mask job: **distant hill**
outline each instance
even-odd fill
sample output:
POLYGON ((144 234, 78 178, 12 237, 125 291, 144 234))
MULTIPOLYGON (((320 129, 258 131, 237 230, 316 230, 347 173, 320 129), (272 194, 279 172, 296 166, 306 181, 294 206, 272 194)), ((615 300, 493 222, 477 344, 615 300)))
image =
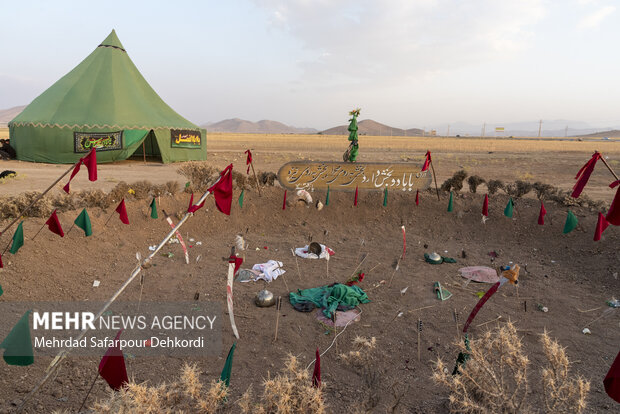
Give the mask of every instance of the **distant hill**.
POLYGON ((257 122, 253 122, 237 118, 220 121, 215 123, 208 123, 200 126, 205 128, 210 132, 248 133, 267 134, 315 134, 319 131, 313 128, 299 128, 286 125, 277 121, 263 120, 257 122))
POLYGON ((610 131, 606 131, 594 133, 586 135, 580 135, 583 137, 606 137, 615 138, 620 137, 620 130, 608 130, 610 131))
MULTIPOLYGON (((405 130, 403 129, 391 127, 369 119, 358 122, 358 135, 381 136, 423 136, 423 130, 415 128, 405 130)), ((320 134, 327 135, 348 135, 348 125, 343 125, 335 127, 320 132, 320 134)))
POLYGON ((1 110, 0 111, 0 127, 6 127, 8 123, 9 122, 19 114, 21 113, 26 106, 24 104, 23 106, 19 106, 7 109, 1 110))

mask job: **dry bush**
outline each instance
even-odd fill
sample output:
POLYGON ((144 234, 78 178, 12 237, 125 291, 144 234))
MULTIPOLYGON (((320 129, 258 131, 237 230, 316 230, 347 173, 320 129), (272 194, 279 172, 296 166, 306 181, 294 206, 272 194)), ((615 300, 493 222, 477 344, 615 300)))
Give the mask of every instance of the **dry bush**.
POLYGON ((532 185, 538 199, 541 200, 548 199, 553 193, 556 188, 551 185, 540 182, 536 182, 532 185))
MULTIPOLYGON (((0 218, 3 219, 17 217, 21 211, 33 202, 41 193, 39 192, 27 192, 14 196, 7 197, 0 199, 0 218)), ((25 215, 29 217, 47 217, 54 209, 51 200, 47 197, 43 197, 34 204, 25 215)))
POLYGON ((473 175, 468 178, 468 183, 470 192, 472 193, 476 193, 477 189, 477 187, 481 184, 486 182, 484 179, 476 175, 473 175))
POLYGON ((364 383, 363 398, 359 400, 359 405, 353 408, 358 412, 369 412, 376 408, 380 400, 381 395, 382 375, 383 373, 379 371, 371 363, 375 358, 374 354, 376 350, 376 338, 373 337, 369 339, 357 336, 353 341, 353 349, 346 353, 339 355, 342 361, 347 365, 354 369, 357 374, 360 375, 364 383))
POLYGON ((198 191, 205 191, 212 182, 216 179, 219 174, 219 171, 212 167, 207 165, 206 162, 194 161, 182 163, 177 172, 187 178, 190 182, 191 190, 198 191))
POLYGON ((246 174, 244 173, 240 173, 238 172, 233 170, 232 173, 233 186, 236 188, 241 189, 250 189, 250 181, 246 174))
POLYGON ((134 190, 134 197, 139 200, 149 198, 155 196, 158 191, 158 187, 153 185, 150 181, 142 180, 132 183, 130 186, 131 189, 134 190))
POLYGON ((125 198, 129 191, 130 187, 126 182, 122 181, 115 186, 109 194, 109 197, 111 201, 111 203, 119 201, 124 198, 125 198))
POLYGON ((180 188, 181 188, 180 185, 178 181, 167 181, 162 187, 162 191, 164 192, 160 195, 165 195, 167 194, 174 195, 179 192, 180 188))
POLYGON ((107 194, 100 190, 86 190, 75 193, 74 197, 77 198, 76 204, 78 207, 98 207, 104 209, 110 205, 111 203, 109 194, 107 194))
MULTIPOLYGON (((469 358, 456 375, 452 375, 442 360, 438 359, 433 371, 433 381, 447 387, 450 391, 449 402, 451 413, 522 413, 533 412, 532 407, 543 405, 534 403, 530 394, 527 403, 528 391, 528 373, 529 361, 515 327, 511 322, 503 326, 486 332, 480 339, 470 341, 469 351, 464 344, 458 344, 461 352, 469 354, 469 358)), ((570 363, 562 347, 545 333, 541 337, 547 364, 541 372, 543 394, 546 413, 581 413, 585 409, 589 383, 580 377, 574 379, 569 376, 570 363)))
POLYGON ((164 383, 158 386, 150 386, 145 383, 137 384, 132 381, 127 387, 118 392, 112 392, 108 400, 96 402, 93 407, 94 413, 108 414, 117 413, 170 413, 185 412, 210 414, 219 412, 223 410, 228 392, 227 388, 223 382, 212 380, 207 390, 200 381, 198 369, 193 365, 185 364, 181 377, 170 383, 164 383))
POLYGON ((264 390, 259 401, 254 401, 251 388, 246 391, 238 402, 242 413, 263 414, 273 413, 286 414, 322 414, 326 412, 326 407, 324 402, 323 385, 317 388, 313 387, 309 372, 301 367, 296 357, 289 355, 285 363, 285 368, 277 375, 273 379, 268 377, 263 383, 264 390))
POLYGON ((489 195, 492 195, 496 193, 499 189, 503 189, 505 188, 505 184, 500 180, 494 180, 492 179, 487 182, 488 191, 489 195))
POLYGON ((259 172, 257 175, 259 182, 263 185, 273 186, 275 182, 276 180, 277 182, 277 176, 275 173, 271 172, 259 172))
POLYGON ((506 193, 512 197, 516 198, 520 198, 527 194, 533 189, 533 185, 531 183, 519 180, 515 181, 515 183, 509 184, 505 186, 506 193))
POLYGON ((441 190, 449 192, 453 190, 457 192, 463 188, 463 182, 467 176, 467 172, 464 170, 459 170, 450 178, 445 181, 441 186, 441 190))

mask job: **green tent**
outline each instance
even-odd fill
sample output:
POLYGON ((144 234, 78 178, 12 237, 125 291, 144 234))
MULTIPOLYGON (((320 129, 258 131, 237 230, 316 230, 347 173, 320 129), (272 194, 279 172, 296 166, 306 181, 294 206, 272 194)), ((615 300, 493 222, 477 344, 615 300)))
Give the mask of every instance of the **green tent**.
POLYGON ((181 161, 206 159, 206 130, 200 128, 179 115, 164 102, 145 80, 129 57, 113 29, 109 36, 81 63, 39 96, 9 123, 10 143, 16 151, 18 160, 37 162, 62 163, 74 163, 93 147, 97 147, 97 161, 101 163, 125 159, 133 155, 157 156, 165 163, 181 161))

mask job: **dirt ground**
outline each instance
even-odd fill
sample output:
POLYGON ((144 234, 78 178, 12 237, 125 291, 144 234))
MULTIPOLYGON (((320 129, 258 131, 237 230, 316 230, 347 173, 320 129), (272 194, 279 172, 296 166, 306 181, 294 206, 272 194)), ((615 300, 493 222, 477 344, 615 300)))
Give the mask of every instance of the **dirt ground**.
MULTIPOLYGON (((242 210, 235 201, 230 217, 216 211, 212 198, 184 226, 182 236, 203 242, 190 248, 191 264, 184 264, 179 245, 165 246, 174 257, 155 256, 156 267, 147 270, 142 299, 148 301, 193 300, 195 292, 200 292, 200 301, 216 301, 226 308, 226 263, 220 259, 228 255, 236 234, 242 234, 249 244, 243 268, 272 259, 284 262, 285 275, 265 287, 286 299, 290 291, 346 281, 356 268, 360 255, 367 255, 360 268, 367 274, 361 285, 372 302, 362 305, 361 321, 350 325, 321 361, 329 412, 351 412, 365 395, 377 395, 370 412, 388 412, 399 393, 404 393, 396 413, 447 413, 447 391, 431 381, 433 361, 440 357, 451 365, 457 357, 454 311, 458 312, 460 328, 478 299, 475 292, 488 289, 488 285, 466 285, 457 272, 460 267, 475 265, 499 266, 512 262, 522 265, 519 287, 505 286, 484 306, 469 330, 474 336, 509 320, 516 324, 531 362, 530 401, 540 401, 539 367, 544 358, 538 336, 545 329, 566 348, 575 372, 592 381, 587 412, 618 412, 618 405, 605 394, 602 381, 620 347, 620 310, 610 310, 605 301, 619 296, 620 231, 611 225, 600 242, 592 242, 597 213, 573 206, 580 225, 568 235, 562 234, 567 207, 548 202, 547 224, 537 225, 539 202, 530 197, 517 201, 513 220, 502 215, 508 198, 504 193, 490 197, 490 219, 482 225, 480 212, 484 193, 470 194, 465 187, 456 198, 454 212, 448 213, 446 192, 439 202, 433 192, 423 192, 417 207, 411 194, 390 193, 387 207, 382 207, 382 193, 362 192, 356 208, 350 193, 330 192, 330 205, 319 211, 313 207, 295 206, 282 210, 282 188, 266 187, 261 198, 256 191, 247 191, 242 210), (350 350, 355 336, 376 337, 378 345, 371 364, 373 376, 364 375, 343 362, 339 355, 350 350), (306 245, 310 237, 334 249, 327 277, 325 260, 299 260, 299 273, 289 249, 306 245), (435 251, 458 260, 456 264, 431 265, 424 262, 423 253, 435 251), (407 252, 396 273, 393 265, 402 251, 401 224, 407 228, 407 252), (454 295, 446 301, 438 300, 432 289, 437 280, 454 295), (421 362, 417 362, 417 318, 423 321, 421 362), (495 251, 500 255, 492 264, 489 251, 495 251), (537 311, 537 303, 546 306, 550 312, 537 311), (581 334, 587 325, 593 334, 581 334)), ((1 301, 102 301, 110 298, 135 267, 135 253, 148 254, 147 246, 158 243, 170 229, 165 220, 148 218, 148 199, 128 203, 130 226, 124 226, 114 218, 105 233, 102 227, 112 210, 89 209, 94 235, 86 239, 76 230, 62 239, 46 230, 33 241, 29 240, 46 219, 27 219, 23 226, 28 239, 17 255, 4 255, 5 268, 0 271, 1 301), (91 287, 94 279, 102 281, 98 288, 91 287)), ((234 360, 231 384, 231 406, 252 383, 256 394, 264 377, 279 371, 288 352, 297 356, 305 367, 312 360, 317 346, 324 351, 335 336, 318 323, 313 314, 296 312, 287 300, 283 301, 277 342, 273 343, 275 309, 254 307, 253 298, 266 283, 234 283, 236 321, 240 335, 234 360)), ((574 174, 592 153, 559 150, 555 153, 433 152, 439 183, 461 168, 488 179, 543 181, 564 188, 572 187, 574 174)), ((99 357, 69 357, 58 374, 29 404, 25 412, 77 411, 96 372, 99 357)), ((206 382, 219 376, 228 349, 235 340, 225 313, 221 356, 209 358, 127 358, 127 373, 138 382, 160 383, 177 376, 184 362, 196 362, 206 382)), ((234 161, 236 169, 245 171, 244 150, 251 145, 258 170, 275 172, 284 163, 296 159, 339 160, 341 149, 302 153, 286 147, 281 151, 263 150, 256 141, 233 147, 222 138, 209 144, 209 164, 220 168, 234 161)), ((131 161, 100 165, 99 182, 89 183, 82 172, 71 188, 111 188, 119 181, 186 182, 176 171, 179 165, 164 165, 154 162, 131 161)), ((27 368, 0 363, 0 412, 11 412, 43 375, 52 358, 40 356, 27 368)), ((43 189, 67 167, 10 161, 1 163, 0 168, 18 171, 18 177, 0 184, 1 195, 43 189)), ((612 179, 599 163, 585 193, 609 204, 614 194, 604 186, 612 179)), ((367 150, 360 161, 402 161, 401 150, 367 150)), ((162 198, 160 208, 179 213, 187 209, 188 193, 162 198)), ((108 396, 108 385, 98 380, 88 402, 108 396)), ((120 299, 137 301, 141 288, 137 282, 129 286, 120 299)), ((58 215, 65 228, 78 212, 66 212, 58 215)), ((317 191, 312 196, 324 200, 326 193, 317 191)), ((411 158, 421 161, 423 152, 416 152, 411 158)), ((0 237, 3 248, 9 237, 0 237)), ((619 157, 612 153, 609 162, 619 157)))

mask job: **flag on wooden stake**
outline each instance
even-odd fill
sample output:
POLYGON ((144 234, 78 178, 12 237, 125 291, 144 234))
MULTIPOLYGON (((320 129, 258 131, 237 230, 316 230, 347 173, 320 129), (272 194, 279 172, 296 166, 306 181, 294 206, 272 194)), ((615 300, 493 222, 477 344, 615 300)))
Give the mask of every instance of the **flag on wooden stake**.
POLYGON ((232 173, 233 165, 231 162, 220 174, 220 180, 207 190, 212 193, 215 199, 216 208, 221 212, 229 216, 230 214, 232 203, 232 191, 233 187, 232 180, 232 173))
POLYGON ((514 207, 514 202, 512 198, 510 198, 506 206, 504 211, 504 215, 509 218, 511 218, 513 217, 514 207))
POLYGON ((199 204, 194 205, 193 202, 194 195, 192 191, 190 198, 188 210, 188 213, 193 213, 204 206, 205 202, 205 200, 199 204))
POLYGON ((98 371, 102 378, 104 378, 110 387, 116 391, 120 390, 124 386, 129 382, 126 370, 124 356, 119 343, 122 330, 120 330, 117 334, 114 340, 113 345, 109 347, 99 364, 98 371))
POLYGON ((420 205, 419 204, 419 190, 416 190, 416 194, 415 201, 416 206, 420 205))
POLYGON ((592 173, 597 161, 601 158, 601 154, 599 152, 595 152, 587 163, 582 166, 575 177, 577 181, 573 188, 572 197, 578 198, 583 190, 589 179, 592 173))
POLYGON ((447 210, 448 212, 452 212, 453 210, 453 193, 451 190, 450 195, 449 202, 447 210))
POLYGON ((578 219, 577 218, 571 210, 568 210, 564 228, 563 230, 563 234, 566 234, 570 232, 576 228, 578 223, 578 219))
POLYGON ((593 240, 598 242, 601 238, 602 234, 604 231, 609 225, 609 223, 603 215, 603 214, 599 212, 598 215, 598 219, 595 231, 594 239, 593 240))
POLYGON ((386 207, 387 205, 388 190, 387 187, 384 189, 384 193, 383 206, 386 207))
POLYGON ((541 199, 541 205, 538 220, 538 224, 540 225, 544 225, 544 217, 547 213, 547 212, 541 199))
POLYGON ((488 194, 485 194, 484 203, 483 201, 482 215, 488 217, 489 213, 488 212, 488 205, 489 203, 488 198, 488 194))
POLYGON ((18 226, 14 234, 12 239, 12 243, 11 247, 9 251, 12 254, 16 254, 21 247, 22 247, 24 243, 23 226, 23 220, 18 226))
POLYGON ((238 202, 241 209, 243 207, 244 197, 244 189, 242 189, 242 191, 238 199, 238 202))
POLYGON ((155 197, 153 197, 153 199, 150 205, 151 213, 150 212, 150 217, 153 219, 158 219, 157 206, 155 197))
POLYGON ((230 349, 224 365, 223 369, 221 373, 220 380, 225 383, 226 387, 228 387, 230 383, 232 366, 233 360, 234 351, 236 347, 236 342, 234 342, 230 349))
POLYGON ((425 158, 423 166, 421 170, 422 172, 427 170, 428 169, 430 164, 432 161, 431 156, 431 152, 429 151, 427 151, 426 155, 425 153, 425 158))
POLYGON ((60 236, 60 237, 64 237, 64 232, 61 225, 56 213, 56 210, 54 210, 49 218, 46 222, 46 224, 51 232, 52 232, 60 236))
POLYGON ((357 206, 358 200, 358 186, 356 186, 354 200, 354 206, 357 206))
POLYGON ((92 229, 90 219, 86 209, 84 208, 82 211, 74 221, 75 225, 82 229, 84 232, 86 237, 91 236, 92 234, 92 229))
POLYGON ((5 349, 3 356, 6 363, 10 365, 25 366, 32 364, 34 362, 33 351, 30 332, 29 319, 30 310, 28 310, 20 319, 7 336, 0 344, 0 348, 5 349))
POLYGON ((246 174, 248 174, 249 176, 250 165, 252 162, 252 154, 250 150, 249 149, 244 152, 247 154, 246 162, 247 168, 246 174))
POLYGON ((88 154, 88 155, 80 159, 74 168, 67 183, 62 189, 68 194, 70 190, 70 185, 71 181, 74 177, 79 171, 82 164, 86 166, 88 170, 89 180, 92 181, 97 181, 97 169, 96 148, 93 148, 88 154))
POLYGON ((617 186, 618 188, 616 192, 615 196, 605 218, 611 224, 616 226, 620 226, 620 180, 617 180, 608 186, 613 189, 617 186))
POLYGON ((321 376, 320 357, 319 349, 317 346, 316 352, 316 356, 313 373, 312 378, 312 383, 313 387, 318 388, 320 387, 321 380, 321 376))
POLYGON ((129 221, 128 217, 125 203, 124 198, 123 198, 115 210, 119 215, 119 218, 123 224, 129 225, 129 221))
POLYGON ((330 191, 330 187, 328 184, 328 186, 325 202, 325 206, 329 205, 330 191))
POLYGON ((287 194, 287 190, 285 190, 283 200, 282 210, 285 210, 286 208, 286 202, 287 194))

